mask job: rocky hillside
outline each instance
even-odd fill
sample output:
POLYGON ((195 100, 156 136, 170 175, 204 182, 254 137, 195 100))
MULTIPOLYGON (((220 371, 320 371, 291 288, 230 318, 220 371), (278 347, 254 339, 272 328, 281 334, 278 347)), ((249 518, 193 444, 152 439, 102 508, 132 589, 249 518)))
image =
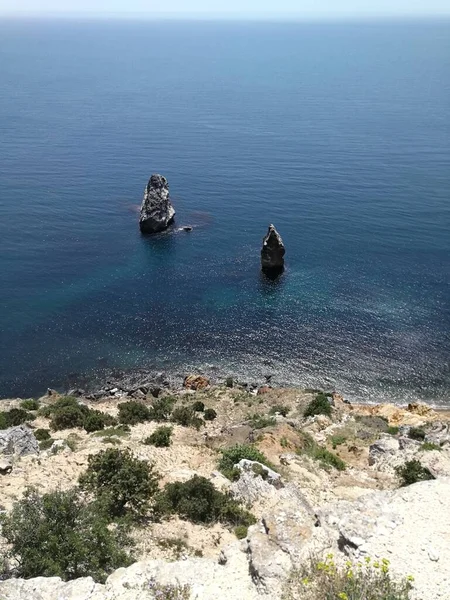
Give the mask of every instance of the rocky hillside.
POLYGON ((181 390, 113 389, 89 399, 76 390, 77 398, 66 398, 52 391, 38 401, 2 400, 0 420, 0 503, 3 515, 1 546, 5 557, 0 593, 1 600, 148 600, 152 598, 185 599, 325 598, 321 591, 326 577, 336 580, 336 598, 346 598, 345 584, 338 578, 375 581, 377 576, 387 578, 400 588, 395 599, 428 600, 450 599, 450 416, 420 404, 402 408, 391 406, 351 406, 338 395, 293 389, 271 389, 268 385, 252 391, 229 380, 223 385, 211 386, 203 378, 192 376, 181 390), (29 516, 23 507, 38 506, 41 498, 73 490, 82 510, 108 506, 111 517, 104 536, 127 530, 115 562, 102 559, 102 572, 97 562, 95 572, 45 562, 43 557, 33 563, 17 532, 29 516), (100 486, 100 471, 95 472, 94 455, 116 460, 128 457, 126 481, 114 479, 114 494, 100 486), (142 464, 153 465, 140 503, 122 495, 119 485, 131 487, 142 464), (32 487, 35 505, 23 503, 23 494, 32 487))

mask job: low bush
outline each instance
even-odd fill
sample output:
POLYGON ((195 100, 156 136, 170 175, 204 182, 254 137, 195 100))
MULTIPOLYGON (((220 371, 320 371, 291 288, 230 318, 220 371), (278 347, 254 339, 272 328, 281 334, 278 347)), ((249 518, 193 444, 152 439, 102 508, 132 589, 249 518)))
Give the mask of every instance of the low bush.
POLYGON ((118 419, 120 423, 130 425, 135 425, 139 423, 151 420, 151 411, 147 406, 140 402, 133 400, 118 404, 118 408, 119 412, 118 419))
POLYGON ((215 410, 211 408, 207 408, 204 412, 204 420, 209 421, 215 420, 217 416, 217 414, 215 410))
POLYGON ((182 426, 187 427, 191 426, 199 430, 204 423, 204 421, 197 416, 192 407, 182 406, 174 409, 171 416, 171 420, 176 423, 182 426))
POLYGON ((248 526, 256 522, 255 518, 247 511, 242 508, 238 502, 227 495, 215 489, 214 485, 206 478, 195 475, 191 479, 185 482, 178 482, 166 484, 164 490, 159 494, 154 507, 155 513, 162 517, 166 515, 175 514, 194 523, 202 523, 207 524, 217 522, 223 522, 234 526, 241 525, 248 526))
POLYGON ((274 466, 270 462, 258 449, 251 445, 241 444, 243 445, 236 445, 227 449, 221 450, 222 456, 219 462, 218 468, 220 472, 230 479, 235 479, 234 466, 243 459, 246 459, 259 462, 274 470, 274 466))
POLYGON ((331 436, 331 441, 333 449, 336 449, 337 447, 338 446, 344 444, 347 440, 346 436, 338 434, 331 436))
POLYGON ((173 408, 176 402, 176 398, 168 396, 154 400, 150 409, 150 420, 154 421, 161 422, 169 421, 173 408))
POLYGON ((424 430, 422 428, 418 427, 411 427, 408 434, 408 437, 415 440, 422 441, 425 439, 426 434, 424 430))
POLYGON ((25 399, 20 403, 20 407, 25 410, 30 411, 35 411, 39 409, 40 405, 39 401, 34 399, 25 399))
POLYGON ((156 582, 156 580, 152 578, 147 584, 147 588, 155 599, 168 600, 189 600, 191 597, 191 589, 189 585, 171 584, 163 584, 156 582))
POLYGON ((262 429, 268 427, 274 426, 277 422, 273 416, 270 416, 255 414, 250 417, 250 424, 253 429, 262 429))
POLYGON ((44 429, 41 428, 37 429, 33 432, 35 437, 38 441, 42 441, 50 439, 50 433, 48 429, 44 429))
POLYGON ((111 531, 106 520, 95 510, 95 506, 86 504, 80 497, 78 490, 58 491, 40 496, 35 489, 28 489, 22 499, 15 503, 10 514, 2 518, 2 534, 10 546, 9 557, 15 565, 13 572, 14 576, 25 578, 58 576, 65 580, 91 576, 97 581, 103 582, 111 571, 132 563, 123 548, 125 541, 120 530, 111 531))
POLYGON ((53 445, 54 439, 50 437, 50 438, 39 441, 39 447, 40 451, 44 451, 47 450, 53 445))
POLYGON ((204 412, 205 410, 205 404, 201 401, 197 401, 192 405, 192 409, 196 412, 204 412))
POLYGON ((100 411, 91 409, 86 415, 84 419, 83 427, 88 433, 101 430, 108 426, 114 426, 117 422, 115 418, 108 414, 100 411))
POLYGON ((442 450, 441 446, 435 444, 430 442, 425 442, 421 445, 420 449, 423 451, 442 451, 442 450))
POLYGON ((332 413, 331 405, 326 395, 320 392, 308 405, 304 413, 305 418, 310 416, 321 415, 325 415, 330 417, 332 413))
POLYGON ((173 428, 168 426, 161 426, 156 429, 152 434, 145 439, 143 443, 147 445, 153 445, 156 447, 169 447, 172 443, 171 439, 173 428))
POLYGON ((23 409, 19 408, 13 408, 8 411, 0 412, 0 429, 6 429, 14 426, 18 426, 28 421, 32 421, 36 418, 33 414, 23 409))
POLYGON ((88 459, 88 469, 79 479, 80 487, 94 494, 104 508, 108 516, 112 518, 122 517, 127 514, 133 517, 139 517, 146 514, 152 497, 158 489, 158 477, 153 469, 153 465, 135 458, 129 450, 122 450, 114 448, 109 448, 95 455, 90 455, 88 459))
POLYGON ((247 537, 248 533, 248 526, 243 525, 239 525, 234 528, 234 532, 235 534, 238 539, 243 539, 247 537))
POLYGON ((282 405, 275 405, 270 409, 269 414, 273 415, 278 414, 279 414, 284 417, 286 417, 290 411, 289 407, 282 405))
POLYGON ((301 448, 297 449, 298 454, 305 454, 315 460, 319 461, 325 468, 332 467, 340 471, 346 470, 345 462, 333 453, 329 451, 315 442, 311 435, 305 432, 301 432, 301 448))
POLYGON ((416 483, 420 481, 431 480, 435 479, 434 475, 430 471, 427 467, 423 467, 417 459, 408 461, 403 465, 395 467, 396 473, 400 480, 401 487, 407 486, 416 483))
POLYGON ((389 560, 373 561, 367 556, 364 561, 354 565, 351 561, 347 562, 345 568, 338 568, 333 559, 333 554, 328 554, 325 560, 312 559, 301 568, 292 572, 284 587, 282 600, 409 600, 413 577, 411 576, 398 580, 393 579, 389 571, 389 560))
POLYGON ((387 431, 388 434, 393 435, 397 435, 399 432, 399 427, 397 426, 388 426, 387 431))

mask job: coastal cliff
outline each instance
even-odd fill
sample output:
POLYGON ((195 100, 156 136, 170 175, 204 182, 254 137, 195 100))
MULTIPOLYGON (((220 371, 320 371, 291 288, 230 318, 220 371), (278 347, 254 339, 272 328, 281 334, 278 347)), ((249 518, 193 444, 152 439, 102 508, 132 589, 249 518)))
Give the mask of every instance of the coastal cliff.
MULTIPOLYGON (((402 600, 442 600, 450 598, 450 548, 446 537, 450 526, 450 515, 446 508, 450 499, 450 416, 422 404, 364 406, 350 405, 339 394, 297 389, 278 389, 265 385, 251 390, 230 378, 222 385, 210 385, 206 377, 191 375, 177 390, 162 387, 104 390, 94 401, 76 389, 69 398, 51 390, 39 400, 3 400, 0 407, 0 479, 0 501, 6 519, 0 543, 4 554, 9 553, 3 569, 6 580, 0 583, 0 598, 7 600, 113 600, 148 600, 161 597, 185 599, 320 599, 320 582, 311 571, 311 556, 334 565, 330 570, 339 573, 363 561, 367 577, 377 578, 376 562, 386 566, 392 585, 404 586, 402 600), (68 501, 72 489, 85 509, 93 510, 97 496, 108 506, 108 496, 95 487, 99 457, 127 461, 128 475, 147 473, 144 496, 141 485, 111 520, 112 527, 127 527, 127 540, 121 548, 116 565, 75 575, 65 566, 46 563, 44 548, 27 575, 14 550, 19 504, 30 485, 34 489, 33 506, 38 506, 42 496, 54 502, 56 489, 68 501), (172 496, 190 490, 185 502, 177 505, 172 496), (306 571, 312 580, 310 589, 303 583, 306 571), (193 505, 186 501, 199 494, 193 505)), ((120 461, 116 465, 111 485, 132 485, 119 479, 120 461)), ((114 515, 120 495, 116 495, 109 514, 114 515)))

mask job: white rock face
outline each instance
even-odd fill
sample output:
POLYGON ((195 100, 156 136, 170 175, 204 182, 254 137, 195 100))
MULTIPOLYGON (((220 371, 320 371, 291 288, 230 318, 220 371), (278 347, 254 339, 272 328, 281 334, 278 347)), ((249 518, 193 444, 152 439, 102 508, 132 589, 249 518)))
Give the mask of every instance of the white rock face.
POLYGON ((175 211, 171 203, 169 195, 169 186, 166 178, 157 174, 151 176, 144 192, 144 196, 141 208, 139 225, 142 232, 147 233, 153 233, 162 231, 168 227, 173 221, 175 215, 175 211))
POLYGON ((24 425, 12 427, 0 432, 0 454, 11 456, 24 456, 30 454, 39 454, 39 445, 31 429, 24 425))
MULTIPOLYGON (((160 560, 141 561, 112 573, 104 585, 97 584, 89 577, 65 583, 58 578, 41 578, 0 582, 0 599, 5 600, 154 600, 149 583, 153 580, 161 584, 190 585, 192 600, 280 600, 283 584, 291 568, 300 565, 312 553, 334 551, 339 562, 349 557, 356 560, 369 556, 373 559, 387 558, 390 562, 392 575, 402 577, 412 574, 415 579, 412 600, 450 600, 450 477, 422 482, 391 492, 375 492, 355 501, 341 501, 318 510, 315 515, 296 486, 290 483, 279 489, 252 474, 249 484, 254 486, 251 495, 257 489, 262 496, 257 500, 263 514, 259 522, 250 528, 246 539, 237 541, 222 549, 219 559, 193 558, 171 562, 160 560)), ((250 476, 247 471, 241 478, 250 476)))

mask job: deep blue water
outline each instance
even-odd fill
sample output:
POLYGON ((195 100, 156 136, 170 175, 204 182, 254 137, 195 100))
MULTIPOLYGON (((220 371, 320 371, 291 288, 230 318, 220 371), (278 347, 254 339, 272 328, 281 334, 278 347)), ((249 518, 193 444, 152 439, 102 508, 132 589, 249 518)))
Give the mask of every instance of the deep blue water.
POLYGON ((249 380, 274 372, 274 381, 337 388, 352 399, 405 401, 417 399, 450 402, 450 21, 343 24, 144 22, 36 22, 2 21, 0 33, 0 396, 37 394, 102 366, 159 369, 219 368, 221 374, 236 373, 249 380), (138 231, 137 212, 147 180, 156 171, 168 177, 178 225, 191 224, 195 230, 144 238, 138 231), (287 270, 278 282, 267 282, 259 273, 260 242, 270 221, 278 227, 286 245, 287 270))

